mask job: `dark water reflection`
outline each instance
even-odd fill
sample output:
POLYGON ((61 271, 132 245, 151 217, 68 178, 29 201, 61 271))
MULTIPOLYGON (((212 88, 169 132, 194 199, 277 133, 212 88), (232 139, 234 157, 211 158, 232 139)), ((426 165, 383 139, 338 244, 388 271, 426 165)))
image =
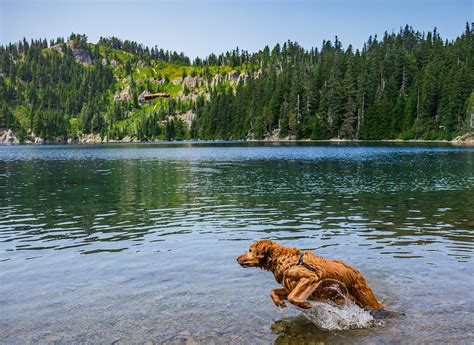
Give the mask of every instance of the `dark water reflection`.
POLYGON ((219 144, 149 145, 0 147, 0 338, 8 342, 139 342, 150 341, 175 343, 190 341, 224 343, 313 341, 336 342, 474 342, 473 254, 474 250, 474 149, 448 146, 391 146, 219 144), (257 270, 243 270, 235 264, 235 258, 256 238, 272 238, 289 245, 312 249, 321 255, 344 260, 359 268, 366 276, 380 298, 407 315, 372 329, 328 333, 318 329, 293 310, 281 312, 272 305, 267 292, 276 285, 270 274, 257 270))

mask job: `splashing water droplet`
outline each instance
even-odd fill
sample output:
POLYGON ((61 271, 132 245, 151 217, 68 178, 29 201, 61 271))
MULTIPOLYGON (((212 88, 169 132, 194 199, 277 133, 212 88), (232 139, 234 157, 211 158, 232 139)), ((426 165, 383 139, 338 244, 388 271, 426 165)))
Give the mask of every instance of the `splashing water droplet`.
POLYGON ((343 305, 341 306, 325 302, 312 302, 312 308, 303 312, 304 316, 314 323, 317 326, 323 329, 330 330, 344 330, 362 328, 368 328, 381 323, 379 320, 375 320, 369 312, 352 303, 343 305))
POLYGON ((303 311, 303 315, 317 326, 326 330, 345 330, 363 328, 367 328, 383 324, 383 321, 374 319, 370 312, 359 307, 346 297, 347 290, 344 284, 336 280, 321 281, 320 288, 327 289, 326 293, 334 295, 337 294, 344 298, 345 302, 342 306, 333 302, 309 301, 313 308, 303 311))

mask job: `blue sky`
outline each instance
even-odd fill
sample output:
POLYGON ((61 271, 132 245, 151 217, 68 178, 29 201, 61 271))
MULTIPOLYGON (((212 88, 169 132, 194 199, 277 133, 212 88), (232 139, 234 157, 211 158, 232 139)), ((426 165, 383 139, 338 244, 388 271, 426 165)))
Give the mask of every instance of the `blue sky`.
POLYGON ((452 39, 462 33, 466 22, 474 22, 474 0, 401 0, 397 1, 355 0, 317 0, 313 1, 297 0, 288 1, 280 0, 247 0, 235 1, 195 0, 156 1, 148 0, 126 1, 120 0, 0 0, 0 43, 4 44, 25 38, 54 38, 60 36, 67 37, 71 32, 84 33, 89 37, 89 41, 96 42, 100 36, 114 36, 139 42, 149 46, 157 45, 162 48, 184 52, 191 57, 204 56, 212 52, 220 53, 237 47, 252 51, 290 39, 297 41, 306 48, 320 46, 323 39, 333 39, 337 34, 345 47, 350 43, 356 48, 360 48, 370 35, 383 35, 384 31, 396 31, 407 23, 420 31, 430 31, 436 26, 442 37, 452 39))

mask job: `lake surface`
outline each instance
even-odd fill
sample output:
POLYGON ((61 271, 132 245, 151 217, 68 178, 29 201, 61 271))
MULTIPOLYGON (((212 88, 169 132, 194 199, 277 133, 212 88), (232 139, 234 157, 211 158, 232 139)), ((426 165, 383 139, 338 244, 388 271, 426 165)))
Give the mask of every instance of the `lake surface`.
POLYGON ((206 143, 184 144, 124 144, 88 146, 0 146, 0 340, 6 343, 142 343, 148 341, 160 343, 276 343, 322 341, 326 343, 474 343, 474 147, 437 146, 318 144, 206 143), (255 239, 270 238, 285 245, 314 250, 319 255, 345 261, 362 271, 377 296, 395 310, 406 314, 366 329, 330 331, 317 327, 293 307, 280 311, 270 300, 269 291, 278 286, 271 273, 256 269, 243 269, 234 261, 255 239))

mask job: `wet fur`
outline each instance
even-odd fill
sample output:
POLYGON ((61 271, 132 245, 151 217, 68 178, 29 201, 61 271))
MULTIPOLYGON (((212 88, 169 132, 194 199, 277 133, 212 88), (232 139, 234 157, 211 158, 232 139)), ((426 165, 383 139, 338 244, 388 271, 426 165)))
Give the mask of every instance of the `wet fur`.
POLYGON ((382 310, 384 306, 378 302, 363 276, 359 271, 341 261, 333 260, 328 260, 316 255, 309 251, 304 251, 304 262, 312 267, 314 271, 297 264, 302 251, 296 248, 285 247, 270 240, 259 240, 250 246, 249 251, 236 258, 242 267, 258 267, 272 272, 277 282, 282 284, 283 288, 271 290, 270 295, 276 306, 285 307, 285 300, 301 308, 309 308, 310 306, 307 300, 330 300, 340 304, 345 302, 340 294, 332 293, 330 289, 326 289, 321 285, 327 282, 334 283, 329 280, 334 279, 342 283, 339 287, 347 293, 347 297, 362 308, 374 310, 382 310))

